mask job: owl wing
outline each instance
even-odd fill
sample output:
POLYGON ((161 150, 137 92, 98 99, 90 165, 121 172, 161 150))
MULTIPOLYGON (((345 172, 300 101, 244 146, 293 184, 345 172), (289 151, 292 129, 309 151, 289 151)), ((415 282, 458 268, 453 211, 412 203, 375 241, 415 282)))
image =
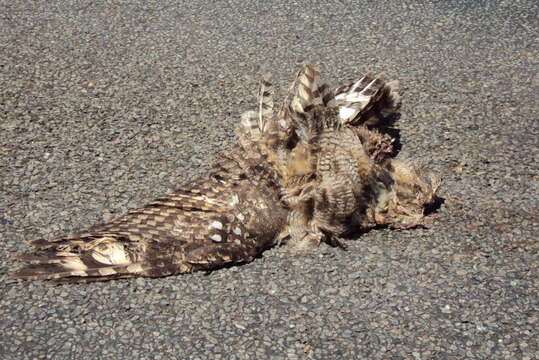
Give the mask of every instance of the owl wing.
POLYGON ((136 276, 158 277, 200 270, 211 270, 231 264, 249 262, 274 243, 276 237, 285 223, 287 210, 281 205, 279 185, 279 165, 271 145, 279 135, 277 120, 273 115, 272 85, 269 76, 264 76, 260 84, 258 110, 244 113, 237 129, 239 141, 230 149, 218 155, 208 177, 189 184, 105 224, 94 226, 84 232, 49 240, 38 240, 30 243, 38 252, 17 255, 16 259, 27 264, 11 275, 12 278, 33 280, 44 279, 73 282, 97 281, 136 276))
POLYGON ((219 154, 208 177, 187 185, 107 223, 95 226, 81 233, 49 240, 38 240, 30 243, 39 252, 17 255, 16 259, 27 264, 13 274, 11 278, 34 280, 48 279, 71 282, 86 282, 138 276, 158 277, 200 270, 210 270, 237 263, 249 262, 273 244, 286 219, 286 210, 280 205, 278 172, 272 162, 267 146, 268 139, 276 135, 269 78, 264 78, 260 90, 259 112, 247 112, 237 129, 240 141, 229 150, 219 154))
POLYGON ((33 280, 52 279, 71 282, 86 282, 138 276, 158 277, 204 269, 209 270, 236 263, 249 262, 270 245, 268 239, 264 244, 264 234, 249 231, 251 218, 256 215, 256 210, 242 211, 242 185, 213 178, 209 181, 200 182, 186 189, 177 190, 165 197, 157 199, 110 222, 93 227, 81 233, 49 240, 38 240, 31 243, 39 252, 18 255, 16 259, 28 264, 12 274, 12 278, 33 280))

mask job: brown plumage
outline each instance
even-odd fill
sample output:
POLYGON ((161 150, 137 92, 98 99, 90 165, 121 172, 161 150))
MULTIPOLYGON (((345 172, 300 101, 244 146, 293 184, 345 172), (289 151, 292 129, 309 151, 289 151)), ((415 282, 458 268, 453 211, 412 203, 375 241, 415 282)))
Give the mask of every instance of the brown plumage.
POLYGON ((38 240, 30 243, 38 252, 18 255, 16 259, 27 264, 10 276, 19 279, 51 279, 56 281, 79 282, 106 280, 136 276, 158 277, 200 270, 210 270, 229 265, 250 262, 265 250, 279 243, 287 243, 297 249, 313 248, 323 241, 333 244, 340 244, 339 236, 378 225, 407 228, 422 224, 426 207, 434 202, 439 181, 434 175, 425 180, 417 167, 393 159, 392 138, 375 130, 379 120, 396 111, 399 104, 398 81, 388 82, 384 73, 375 76, 370 73, 351 83, 334 89, 321 82, 318 70, 312 65, 305 65, 298 73, 287 98, 278 114, 274 114, 271 81, 266 75, 261 82, 257 111, 245 112, 237 129, 238 143, 219 155, 209 175, 191 184, 185 184, 166 196, 155 200, 114 220, 77 234, 49 240, 38 240))

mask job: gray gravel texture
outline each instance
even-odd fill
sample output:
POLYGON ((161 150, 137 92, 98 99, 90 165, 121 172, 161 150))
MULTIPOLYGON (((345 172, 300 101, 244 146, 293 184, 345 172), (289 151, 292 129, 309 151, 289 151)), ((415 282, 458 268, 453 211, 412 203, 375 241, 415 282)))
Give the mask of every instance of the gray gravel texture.
POLYGON ((297 1, 184 1, 38 1, 0 0, 0 359, 538 359, 538 350, 538 88, 539 6, 537 1, 419 1, 415 2, 297 1), (233 129, 240 113, 252 107, 259 74, 271 70, 284 90, 300 63, 304 60, 319 62, 326 80, 344 80, 368 70, 385 71, 402 81, 403 105, 397 127, 403 147, 398 157, 413 159, 440 173, 444 180, 439 218, 430 228, 405 231, 373 230, 348 243, 348 251, 323 246, 311 254, 296 256, 283 247, 273 249, 249 265, 212 272, 157 279, 134 279, 92 284, 58 286, 44 282, 7 281, 5 275, 16 266, 9 256, 27 249, 26 240, 64 234, 106 220, 159 195, 207 169, 214 154, 234 141, 233 129))

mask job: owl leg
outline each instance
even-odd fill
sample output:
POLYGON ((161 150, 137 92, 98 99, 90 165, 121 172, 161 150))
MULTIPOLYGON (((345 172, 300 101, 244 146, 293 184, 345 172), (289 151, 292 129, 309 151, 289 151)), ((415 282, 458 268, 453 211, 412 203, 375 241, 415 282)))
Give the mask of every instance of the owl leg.
POLYGON ((291 235, 287 242, 292 249, 298 251, 307 251, 312 250, 319 247, 320 244, 325 237, 325 234, 318 229, 311 229, 307 226, 302 229, 296 229, 291 235))
POLYGON ((297 203, 297 207, 291 210, 288 216, 288 222, 286 230, 281 238, 286 238, 286 244, 290 246, 292 249, 302 251, 310 250, 318 247, 325 236, 323 232, 316 226, 312 222, 312 213, 309 209, 313 205, 302 203, 297 203))
POLYGON ((333 247, 338 247, 346 251, 347 247, 342 238, 334 234, 323 231, 312 222, 300 231, 295 237, 291 238, 288 242, 293 249, 303 251, 311 250, 319 247, 322 242, 324 242, 333 247))
POLYGON ((291 208, 288 218, 288 222, 287 231, 280 238, 282 239, 286 237, 286 243, 295 250, 303 251, 313 249, 319 246, 325 235, 312 221, 314 203, 314 187, 310 184, 306 184, 285 191, 282 197, 282 201, 291 208))

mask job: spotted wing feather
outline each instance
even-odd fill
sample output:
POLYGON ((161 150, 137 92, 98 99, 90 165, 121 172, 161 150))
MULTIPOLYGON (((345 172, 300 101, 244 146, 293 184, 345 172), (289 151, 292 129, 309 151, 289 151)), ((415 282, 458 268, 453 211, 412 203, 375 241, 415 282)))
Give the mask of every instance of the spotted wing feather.
POLYGON ((204 269, 209 270, 232 264, 251 261, 264 250, 273 245, 275 236, 286 217, 284 211, 278 204, 278 192, 272 188, 272 171, 261 166, 255 168, 254 163, 242 156, 243 149, 238 146, 220 156, 208 180, 198 182, 174 191, 167 196, 157 199, 114 220, 74 235, 50 240, 38 240, 30 243, 41 252, 19 255, 17 259, 28 264, 10 276, 14 278, 34 280, 45 279, 73 282, 97 281, 136 276, 158 277, 204 269))

